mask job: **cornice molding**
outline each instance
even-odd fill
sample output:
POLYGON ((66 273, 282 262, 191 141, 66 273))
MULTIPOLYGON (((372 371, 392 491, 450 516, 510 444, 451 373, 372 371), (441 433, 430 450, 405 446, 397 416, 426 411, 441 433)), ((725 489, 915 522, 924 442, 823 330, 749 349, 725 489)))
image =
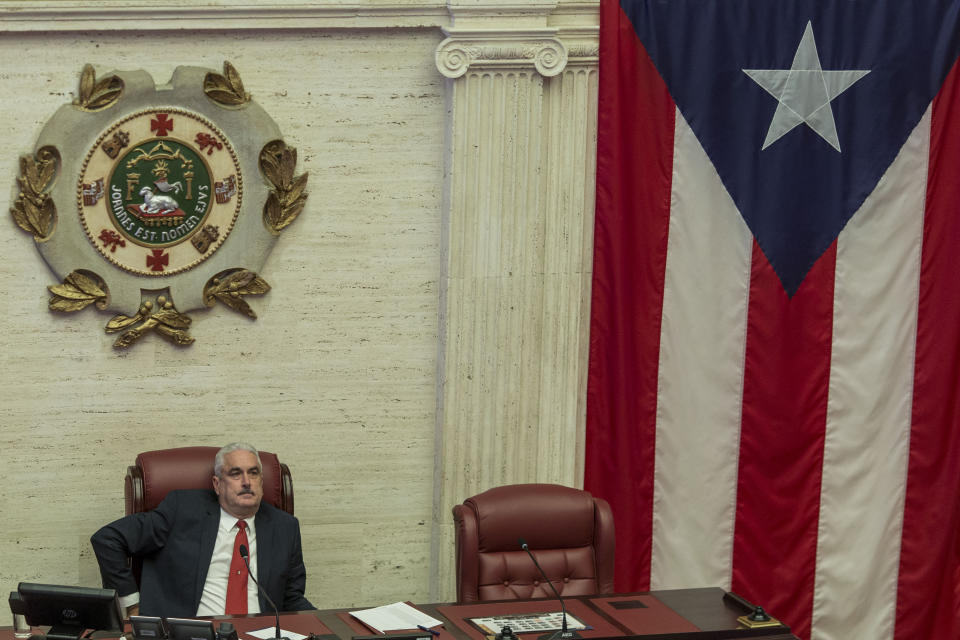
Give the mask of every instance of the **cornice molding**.
POLYGON ((599 26, 583 26, 581 27, 562 27, 558 29, 557 37, 566 45, 568 52, 568 66, 575 65, 596 65, 599 61, 599 26))
POLYGON ((569 64, 596 64, 598 57, 598 0, 571 1, 551 0, 373 0, 368 1, 222 5, 212 4, 197 5, 187 0, 170 0, 165 4, 114 4, 106 1, 54 0, 35 0, 23 2, 0 1, 0 31, 11 33, 114 31, 176 31, 188 29, 196 31, 382 28, 440 28, 449 36, 436 49, 436 67, 448 78, 460 77, 470 68, 532 68, 545 77, 557 75, 569 64))
POLYGON ((509 25, 515 28, 534 28, 547 26, 547 21, 550 14, 557 9, 557 0, 446 0, 453 28, 494 28, 509 25))
POLYGON ((120 4, 104 0, 34 0, 22 1, 0 0, 0 32, 113 31, 166 31, 187 29, 205 31, 274 29, 423 28, 497 28, 594 27, 598 24, 599 0, 566 1, 548 0, 389 0, 298 2, 263 4, 226 4, 196 3, 189 0, 169 0, 162 5, 145 2, 120 4))
POLYGON ((409 2, 324 3, 298 4, 293 3, 268 5, 252 4, 217 5, 169 4, 112 5, 50 0, 27 2, 0 2, 0 30, 10 32, 87 31, 163 31, 189 29, 193 30, 338 28, 447 27, 451 20, 445 0, 424 1, 413 4, 409 2))

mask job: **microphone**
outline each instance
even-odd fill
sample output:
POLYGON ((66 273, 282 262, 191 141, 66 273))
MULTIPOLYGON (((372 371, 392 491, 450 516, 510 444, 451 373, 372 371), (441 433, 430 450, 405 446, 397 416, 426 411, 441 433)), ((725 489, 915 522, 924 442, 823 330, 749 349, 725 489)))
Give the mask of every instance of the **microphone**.
POLYGON ((574 631, 569 631, 567 625, 567 615, 564 601, 550 579, 547 576, 531 551, 526 541, 522 537, 518 539, 521 547, 529 556, 540 573, 543 578, 553 591, 561 606, 562 616, 562 622, 560 631, 549 634, 545 634, 537 638, 537 640, 565 640, 582 638, 582 636, 574 631))
POLYGON ((281 635, 280 621, 279 616, 279 610, 275 604, 253 575, 248 560, 248 551, 246 546, 241 544, 239 548, 240 555, 247 569, 249 577, 253 580, 258 589, 259 593, 264 597, 274 610, 276 619, 275 634, 275 640, 289 640, 289 638, 281 635))

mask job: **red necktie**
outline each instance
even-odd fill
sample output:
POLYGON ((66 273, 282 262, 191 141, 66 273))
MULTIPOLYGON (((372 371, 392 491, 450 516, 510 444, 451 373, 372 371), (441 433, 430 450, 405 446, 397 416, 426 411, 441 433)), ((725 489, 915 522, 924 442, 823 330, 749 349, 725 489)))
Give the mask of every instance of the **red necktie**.
POLYGON ((228 580, 225 610, 225 614, 247 614, 247 590, 248 572, 243 559, 240 554, 240 545, 246 547, 248 543, 245 531, 247 525, 244 520, 238 520, 237 525, 238 530, 236 536, 228 580))

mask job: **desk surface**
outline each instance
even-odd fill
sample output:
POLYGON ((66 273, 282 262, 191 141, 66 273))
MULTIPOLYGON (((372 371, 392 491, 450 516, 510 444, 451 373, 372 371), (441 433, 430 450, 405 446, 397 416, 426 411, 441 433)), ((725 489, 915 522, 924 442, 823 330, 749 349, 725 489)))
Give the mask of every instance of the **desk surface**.
MULTIPOLYGON (((567 610, 593 629, 580 632, 585 640, 599 640, 613 638, 633 638, 649 640, 738 640, 752 638, 768 640, 797 640, 786 626, 745 630, 736 618, 750 612, 723 598, 726 592, 718 588, 703 588, 598 596, 565 598, 567 610)), ((552 598, 524 601, 515 600, 456 604, 417 604, 417 608, 442 621, 441 636, 436 640, 485 640, 485 636, 468 622, 467 618, 500 614, 560 611, 560 604, 552 598)), ((374 633, 348 614, 348 610, 338 609, 312 612, 324 627, 307 631, 319 634, 329 632, 341 640, 348 640, 355 635, 369 635, 374 633)), ((521 640, 536 640, 540 633, 518 635, 521 640)), ((286 624, 282 617, 280 626, 291 631, 305 632, 286 624)), ((252 640, 251 636, 241 634, 240 640, 252 640)))
MULTIPOLYGON (((725 592, 718 588, 702 588, 612 595, 565 598, 567 610, 591 628, 580 632, 584 640, 604 640, 618 638, 653 640, 798 640, 786 626, 746 629, 736 619, 749 612, 735 602, 724 598, 725 592)), ((483 634, 467 620, 472 617, 522 613, 547 613, 561 610, 555 598, 524 601, 515 600, 458 604, 417 604, 416 608, 444 622, 437 640, 486 640, 483 634)), ((325 640, 349 640, 356 635, 371 635, 375 633, 347 613, 364 607, 354 607, 350 609, 332 609, 281 615, 281 627, 285 630, 307 635, 314 634, 325 640)), ((226 616, 214 618, 215 626, 226 619, 232 621, 239 632, 239 640, 257 640, 246 632, 273 626, 274 617, 261 615, 236 618, 226 616)), ((518 634, 519 640, 536 640, 543 633, 518 634)), ((0 640, 12 640, 12 629, 0 629, 0 640)), ((97 633, 97 638, 111 635, 97 633)))

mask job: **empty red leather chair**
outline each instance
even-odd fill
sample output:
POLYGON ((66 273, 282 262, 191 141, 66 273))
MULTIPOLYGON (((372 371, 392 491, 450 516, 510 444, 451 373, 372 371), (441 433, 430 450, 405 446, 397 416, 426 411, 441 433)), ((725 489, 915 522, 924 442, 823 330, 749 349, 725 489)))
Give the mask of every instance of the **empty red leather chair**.
POLYGON ((568 596, 614 593, 615 538, 613 515, 607 502, 584 491, 554 484, 518 484, 494 488, 472 497, 453 508, 456 544, 457 598, 459 602, 554 597, 549 585, 544 584, 539 572, 520 545, 519 539, 523 538, 559 593, 568 596))

